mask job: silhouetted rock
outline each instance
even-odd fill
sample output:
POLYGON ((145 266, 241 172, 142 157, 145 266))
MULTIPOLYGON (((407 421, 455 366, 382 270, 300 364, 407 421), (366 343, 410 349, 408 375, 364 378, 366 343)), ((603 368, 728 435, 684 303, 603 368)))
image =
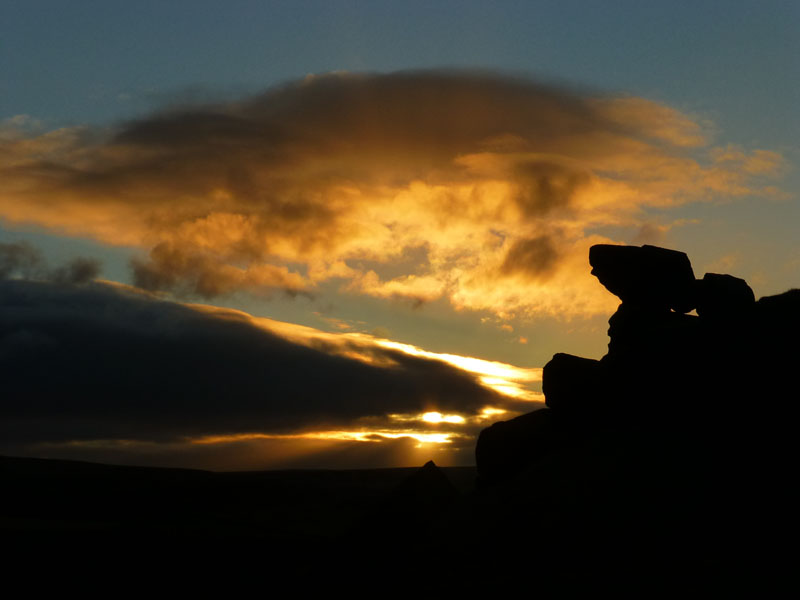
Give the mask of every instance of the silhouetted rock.
POLYGON ((699 317, 668 311, 656 311, 623 303, 609 321, 609 337, 608 354, 600 360, 602 375, 601 385, 592 394, 608 399, 606 409, 618 413, 617 418, 629 419, 642 417, 648 413, 662 412, 665 404, 674 402, 676 397, 684 396, 696 385, 693 374, 703 356, 701 340, 703 329, 699 317))
POLYGON ((589 256, 592 272, 609 291, 620 298, 623 302, 655 308, 671 309, 683 313, 688 312, 695 307, 694 292, 694 274, 686 253, 645 245, 640 247, 599 244, 591 247, 589 256))
POLYGON ((481 431, 476 446, 476 462, 479 478, 479 485, 483 486, 510 477, 524 469, 548 453, 562 446, 565 442, 565 433, 550 409, 541 409, 506 421, 500 421, 481 431))
POLYGON ((458 490, 442 471, 432 461, 428 461, 424 466, 416 470, 400 482, 397 486, 381 497, 364 513, 352 532, 355 538, 378 536, 388 536, 401 545, 412 543, 417 544, 427 536, 431 525, 445 510, 452 506, 460 494, 458 490))
POLYGON ((769 537, 791 529, 795 504, 788 500, 799 448, 796 435, 795 372, 800 361, 800 289, 755 301, 751 288, 739 277, 710 273, 696 281, 686 254, 661 248, 599 245, 590 249, 591 272, 623 302, 609 320, 609 351, 600 361, 559 353, 544 367, 542 387, 548 408, 495 424, 481 432, 475 453, 484 501, 537 511, 538 519, 521 520, 500 540, 491 540, 498 547, 514 546, 521 539, 535 539, 552 544, 547 553, 571 560, 576 545, 589 550, 583 558, 590 563, 598 554, 613 560, 656 561, 682 555, 696 568, 735 560, 753 547, 764 547, 769 537), (697 307, 697 316, 683 313, 697 307))
POLYGON ((761 325, 768 328, 771 334, 781 332, 786 336, 792 336, 800 332, 800 289, 793 289, 781 294, 760 298, 756 304, 757 317, 761 325))
POLYGON ((795 311, 800 307, 800 289, 792 289, 780 294, 763 297, 758 300, 758 305, 764 310, 782 317, 788 317, 793 315, 797 318, 800 318, 800 314, 795 311))
POLYGON ((671 356, 684 355, 686 350, 694 342, 694 338, 699 332, 700 324, 697 317, 664 310, 656 311, 639 306, 623 303, 609 320, 609 356, 624 356, 633 360, 651 360, 659 358, 669 360, 671 356))
POLYGON ((757 386, 753 386, 765 395, 763 401, 771 412, 778 410, 782 413, 792 412, 791 417, 786 420, 785 427, 791 427, 794 422, 795 403, 790 400, 797 386, 795 375, 800 359, 800 290, 794 289, 781 294, 762 298, 757 301, 752 326, 753 333, 747 341, 753 358, 752 374, 748 379, 752 379, 757 373, 757 386))
POLYGON ((744 280, 730 275, 706 273, 702 280, 698 280, 696 284, 697 314, 702 317, 721 318, 731 318, 738 312, 753 310, 755 303, 755 297, 753 291, 744 280))
POLYGON ((428 462, 403 481, 393 492, 392 496, 395 501, 402 503, 409 503, 422 504, 429 507, 445 504, 451 501, 458 493, 455 487, 433 461, 429 460, 428 462))
POLYGON ((563 411, 592 411, 593 405, 597 406, 597 396, 598 390, 604 390, 602 364, 598 361, 561 353, 556 353, 543 369, 543 389, 546 399, 546 405, 550 408, 563 411))

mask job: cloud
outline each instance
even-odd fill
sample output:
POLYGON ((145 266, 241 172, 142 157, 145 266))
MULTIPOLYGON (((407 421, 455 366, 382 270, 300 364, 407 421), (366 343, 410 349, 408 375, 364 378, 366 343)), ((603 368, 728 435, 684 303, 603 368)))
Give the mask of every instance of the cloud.
POLYGON ((543 406, 541 393, 530 389, 541 381, 541 371, 468 357, 435 353, 361 332, 332 333, 213 306, 179 304, 134 287, 99 281, 77 284, 70 280, 34 281, 15 278, 0 281, 0 449, 1 453, 145 464, 224 469, 341 466, 407 466, 434 458, 441 464, 472 464, 476 434, 489 423, 543 406), (430 413, 441 413, 441 419, 431 420, 430 413))
MULTIPOLYGON (((237 311, 165 302, 135 288, 98 282, 81 285, 41 281, 7 280, 0 282, 0 380, 2 384, 0 435, 7 449, 9 444, 140 443, 174 444, 211 436, 232 442, 243 437, 308 436, 333 431, 372 431, 389 439, 414 435, 397 415, 418 415, 433 410, 474 416, 473 429, 457 432, 455 426, 444 430, 468 436, 479 426, 481 412, 486 405, 516 407, 521 403, 480 383, 474 369, 503 366, 480 360, 459 369, 448 362, 361 334, 334 334, 271 321, 264 322, 237 311)), ((509 366, 508 377, 536 378, 540 370, 532 375, 509 366)))
POLYGON ((305 291, 308 283, 303 276, 289 271, 286 267, 269 264, 257 264, 245 269, 199 252, 194 252, 175 244, 161 243, 152 249, 148 260, 132 259, 132 266, 135 285, 150 290, 168 290, 182 294, 211 298, 242 289, 280 289, 292 295, 305 291))
POLYGON ((423 302, 445 297, 458 309, 487 309, 501 316, 586 315, 609 311, 614 301, 587 275, 586 251, 591 242, 611 241, 595 232, 608 224, 636 231, 645 225, 644 207, 665 209, 714 197, 775 193, 761 179, 781 172, 782 157, 773 151, 710 147, 705 125, 665 105, 635 97, 599 97, 490 73, 434 71, 363 75, 341 73, 309 77, 236 102, 196 105, 153 114, 111 129, 79 127, 41 133, 28 117, 5 122, 0 137, 0 217, 112 243, 138 246, 149 254, 133 262, 135 281, 140 286, 208 298, 234 291, 313 293, 323 281, 339 281, 348 292, 423 302))
POLYGON ((558 250, 552 238, 544 235, 537 237, 517 240, 510 247, 500 268, 501 273, 508 274, 519 273, 534 279, 546 277, 558 264, 558 250))
POLYGON ((29 278, 38 275, 42 268, 43 263, 43 259, 40 252, 36 248, 29 244, 22 242, 16 243, 0 243, 0 280, 5 279, 14 275, 21 275, 29 278))
POLYGON ((0 243, 0 281, 13 277, 20 277, 26 279, 36 279, 56 281, 62 283, 81 284, 93 280, 100 274, 101 268, 100 262, 94 259, 83 257, 78 257, 56 268, 49 268, 46 262, 38 249, 26 242, 0 243))
POLYGON ((474 466, 474 439, 469 446, 452 446, 448 444, 421 444, 411 438, 361 440, 301 439, 293 437, 272 437, 268 438, 250 438, 210 444, 197 444, 182 442, 169 442, 163 443, 104 440, 90 443, 44 443, 36 446, 36 454, 64 459, 144 466, 190 468, 230 471, 277 469, 341 469, 403 467, 418 466, 432 459, 440 466, 474 466))

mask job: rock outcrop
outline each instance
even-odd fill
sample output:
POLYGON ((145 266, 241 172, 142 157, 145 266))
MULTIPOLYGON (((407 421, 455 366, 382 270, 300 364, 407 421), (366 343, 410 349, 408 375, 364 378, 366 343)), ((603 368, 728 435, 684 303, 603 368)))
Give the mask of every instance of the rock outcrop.
MULTIPOLYGON (((521 540, 537 540, 541 547, 535 557, 554 566, 628 563, 646 568, 679 560, 692 569, 720 568, 727 576, 738 571, 737 562, 753 548, 779 547, 769 540, 794 537, 796 518, 792 483, 797 464, 795 371, 800 363, 800 289, 757 300, 744 279, 711 272, 696 280, 686 254, 661 248, 599 245, 589 251, 593 275, 623 301, 609 321, 609 351, 600 361, 559 353, 544 367, 543 388, 547 407, 482 430, 476 448, 480 515, 499 509, 507 513, 536 515, 487 534, 481 543, 495 548, 514 547, 521 540)), ((771 560, 781 560, 778 553, 764 553, 771 560)))
POLYGON ((639 247, 599 244, 590 249, 589 260, 593 273, 607 289, 629 305, 639 305, 656 309, 661 308, 674 310, 681 313, 690 312, 695 306, 695 278, 689 259, 685 253, 647 245, 639 247))
POLYGON ((589 250, 593 274, 623 301, 609 321, 609 351, 600 361, 559 353, 544 367, 543 389, 547 408, 491 427, 481 433, 475 455, 482 484, 511 477, 570 441, 601 431, 671 430, 675 436, 691 436, 709 446, 724 446, 727 452, 737 452, 746 438, 749 445, 774 448, 775 438, 786 437, 786 423, 794 417, 792 396, 794 367, 800 357, 797 342, 800 331, 800 289, 756 301, 752 290, 742 278, 707 272, 702 279, 695 279, 687 254, 656 247, 597 245, 589 250))

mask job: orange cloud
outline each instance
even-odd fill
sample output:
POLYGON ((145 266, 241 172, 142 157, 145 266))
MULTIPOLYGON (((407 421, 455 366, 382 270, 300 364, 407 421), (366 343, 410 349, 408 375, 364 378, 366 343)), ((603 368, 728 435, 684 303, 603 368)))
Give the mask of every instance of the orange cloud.
POLYGON ((27 117, 9 121, 0 126, 0 216, 15 223, 35 223, 58 231, 143 248, 150 256, 133 262, 136 283, 142 286, 208 297, 235 291, 310 293, 323 281, 338 280, 347 292, 424 302, 446 297, 456 309, 485 309, 502 317, 546 314, 567 317, 595 314, 613 309, 613 300, 588 276, 587 249, 593 243, 610 241, 591 232, 605 224, 641 228, 643 207, 668 208, 717 196, 775 193, 759 179, 779 172, 783 159, 775 151, 710 148, 704 124, 670 107, 638 97, 597 98, 498 75, 457 72, 410 72, 384 75, 335 74, 310 77, 235 103, 198 106, 151 115, 108 132, 85 127, 41 133, 27 117))
POLYGON ((260 317, 254 317, 244 312, 215 306, 194 304, 189 307, 217 318, 242 322, 270 332, 293 343, 317 349, 323 348, 326 353, 342 356, 372 365, 386 366, 392 364, 388 350, 409 356, 438 361, 477 377, 480 383, 498 393, 508 401, 544 403, 542 394, 531 388, 531 384, 539 384, 542 380, 542 368, 524 368, 505 363, 458 355, 428 351, 413 345, 397 342, 361 332, 327 332, 301 325, 260 317))

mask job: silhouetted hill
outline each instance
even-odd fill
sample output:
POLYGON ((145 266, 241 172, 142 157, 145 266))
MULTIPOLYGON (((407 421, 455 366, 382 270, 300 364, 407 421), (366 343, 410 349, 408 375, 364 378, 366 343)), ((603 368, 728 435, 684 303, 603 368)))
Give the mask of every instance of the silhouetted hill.
POLYGON ((420 508, 443 503, 441 489, 445 489, 447 501, 473 488, 475 469, 425 467, 420 476, 416 468, 361 470, 299 470, 252 472, 213 472, 197 470, 117 466, 71 461, 29 458, 0 457, 2 484, 2 527, 5 538, 13 538, 19 543, 64 540, 75 534, 136 542, 146 538, 182 542, 201 539, 228 543, 261 541, 299 545, 312 542, 338 540, 350 535, 354 528, 362 529, 365 516, 390 505, 396 516, 404 511, 418 515, 420 508))

